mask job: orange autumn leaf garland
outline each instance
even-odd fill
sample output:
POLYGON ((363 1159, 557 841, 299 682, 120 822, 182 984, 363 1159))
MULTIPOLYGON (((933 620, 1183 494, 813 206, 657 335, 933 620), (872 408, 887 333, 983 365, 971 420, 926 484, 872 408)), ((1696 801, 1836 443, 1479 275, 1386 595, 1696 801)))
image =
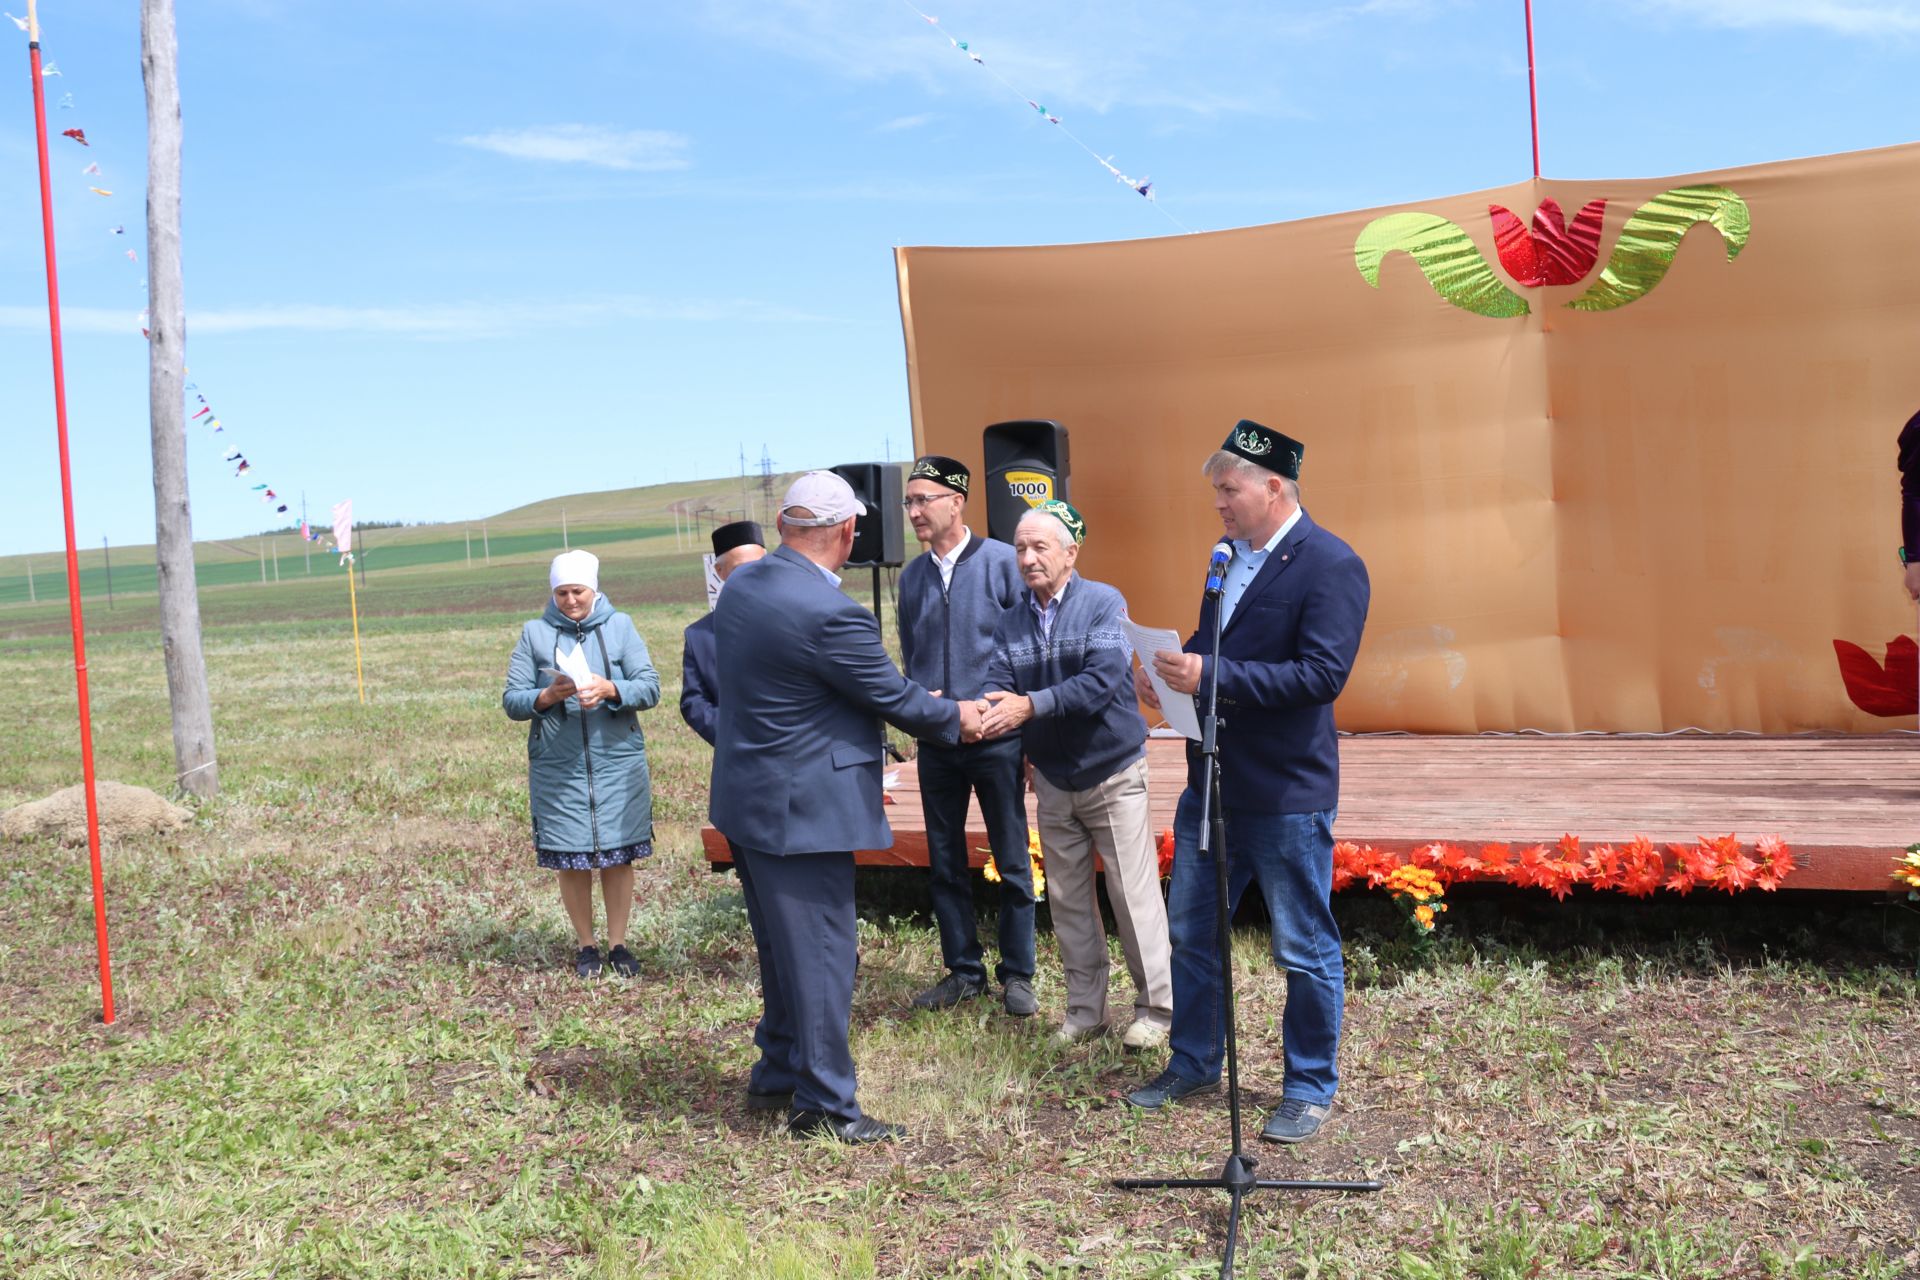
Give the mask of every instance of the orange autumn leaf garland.
POLYGON ((1637 836, 1623 845, 1600 843, 1587 848, 1577 836, 1566 834, 1554 845, 1535 844, 1516 849, 1504 843, 1482 844, 1477 851, 1437 841, 1416 847, 1406 856, 1343 840, 1334 846, 1333 889, 1338 890, 1363 881, 1371 888, 1388 884, 1398 868, 1406 865, 1430 872, 1441 886, 1467 882, 1502 883, 1543 889, 1563 901, 1577 884, 1647 898, 1660 888, 1683 894, 1701 886, 1732 893, 1751 888, 1773 892, 1796 869, 1791 849, 1777 836, 1763 837, 1748 850, 1735 835, 1699 838, 1691 845, 1669 844, 1664 852, 1645 836, 1637 836))

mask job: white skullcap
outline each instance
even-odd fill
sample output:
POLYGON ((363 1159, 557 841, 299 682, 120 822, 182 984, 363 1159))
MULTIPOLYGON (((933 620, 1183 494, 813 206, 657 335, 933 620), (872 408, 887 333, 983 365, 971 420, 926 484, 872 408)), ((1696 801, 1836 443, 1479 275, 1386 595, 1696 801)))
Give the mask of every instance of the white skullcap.
POLYGON ((563 585, 583 585, 597 592, 598 584, 599 561, 597 556, 585 550, 570 550, 555 557, 550 568, 550 590, 556 590, 563 585))

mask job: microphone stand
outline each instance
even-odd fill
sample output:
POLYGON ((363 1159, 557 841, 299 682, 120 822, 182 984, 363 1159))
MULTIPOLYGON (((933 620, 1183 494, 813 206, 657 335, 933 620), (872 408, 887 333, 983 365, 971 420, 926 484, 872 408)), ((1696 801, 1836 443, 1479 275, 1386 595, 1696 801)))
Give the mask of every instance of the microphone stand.
POLYGON ((1235 998, 1233 981, 1230 890, 1224 813, 1221 798, 1217 703, 1222 623, 1221 597, 1225 568, 1210 570, 1205 596, 1214 604, 1209 673, 1204 692, 1200 750, 1204 763, 1198 852, 1212 858, 1215 871, 1217 951, 1225 1010, 1225 1061, 1230 1117, 1231 1149, 1220 1174, 1211 1178, 1114 1178, 1113 1185, 1121 1189, 1218 1189, 1228 1191, 1231 1197, 1220 1280, 1232 1278, 1243 1201, 1252 1190, 1372 1192, 1383 1189, 1381 1181, 1330 1181, 1257 1178, 1258 1159, 1244 1151, 1238 1081, 1235 998))

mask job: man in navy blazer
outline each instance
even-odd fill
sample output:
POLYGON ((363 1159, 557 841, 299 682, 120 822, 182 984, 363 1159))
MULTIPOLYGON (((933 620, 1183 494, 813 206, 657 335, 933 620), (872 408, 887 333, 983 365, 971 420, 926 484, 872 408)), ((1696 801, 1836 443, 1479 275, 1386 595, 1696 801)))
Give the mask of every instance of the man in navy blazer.
MULTIPOLYGON (((1234 549, 1218 602, 1203 599, 1198 626, 1181 653, 1156 653, 1153 665, 1174 692, 1196 695, 1208 680, 1215 607, 1223 618, 1218 680, 1222 812, 1225 818, 1230 911, 1250 883, 1257 883, 1270 911, 1272 954, 1287 976, 1288 994, 1281 1028, 1285 1067, 1282 1101, 1261 1130, 1266 1140, 1297 1143, 1316 1134, 1335 1097, 1344 976, 1339 934, 1331 911, 1332 833, 1338 796, 1338 758, 1332 704, 1347 680, 1360 643, 1371 592, 1365 565, 1346 543, 1313 523, 1299 504, 1300 442, 1244 419, 1202 468, 1214 487, 1214 504, 1234 549)), ((1188 785, 1176 809, 1174 866, 1168 906, 1173 988, 1172 1056, 1165 1072, 1129 1096, 1131 1104, 1149 1110, 1216 1085, 1222 1070, 1226 1009, 1218 955, 1216 866, 1197 849, 1204 760, 1190 743, 1188 785)), ((1145 701, 1156 701, 1142 670, 1135 679, 1145 701)))
POLYGON ((723 689, 711 783, 710 821, 732 844, 760 959, 764 1011, 754 1039, 762 1054, 749 1079, 749 1104, 765 1109, 787 1105, 789 1131, 797 1135, 823 1132, 848 1143, 898 1138, 903 1129, 861 1114, 848 1035, 856 959, 853 851, 890 848, 893 838, 882 808, 883 719, 920 739, 948 743, 979 739, 981 716, 976 703, 938 699, 903 676, 883 648, 877 619, 840 591, 837 574, 852 551, 855 519, 866 511, 845 481, 831 472, 809 472, 791 485, 779 512, 780 548, 736 573, 715 609, 717 667, 723 689))
MULTIPOLYGON (((682 691, 678 705, 684 721, 710 746, 715 744, 719 698, 713 612, 709 612, 687 627, 684 634, 682 691)), ((747 519, 719 526, 710 533, 715 558, 714 572, 724 586, 734 570, 765 556, 764 537, 760 524, 747 519)))

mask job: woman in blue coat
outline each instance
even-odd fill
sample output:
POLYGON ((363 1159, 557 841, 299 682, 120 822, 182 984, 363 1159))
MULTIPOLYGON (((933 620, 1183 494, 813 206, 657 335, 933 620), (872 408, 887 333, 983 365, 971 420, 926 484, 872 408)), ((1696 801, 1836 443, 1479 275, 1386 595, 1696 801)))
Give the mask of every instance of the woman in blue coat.
POLYGON ((603 969, 593 925, 592 874, 599 871, 607 919, 608 963, 620 976, 634 976, 639 966, 623 942, 633 900, 633 862, 652 855, 651 790, 645 743, 637 713, 658 703, 661 686, 645 645, 628 614, 618 612, 597 589, 598 559, 577 549, 555 557, 550 572, 551 597, 541 617, 526 623, 511 655, 502 705, 510 720, 530 721, 528 738, 530 804, 537 864, 558 873, 561 899, 577 937, 576 973, 592 978, 603 969))

